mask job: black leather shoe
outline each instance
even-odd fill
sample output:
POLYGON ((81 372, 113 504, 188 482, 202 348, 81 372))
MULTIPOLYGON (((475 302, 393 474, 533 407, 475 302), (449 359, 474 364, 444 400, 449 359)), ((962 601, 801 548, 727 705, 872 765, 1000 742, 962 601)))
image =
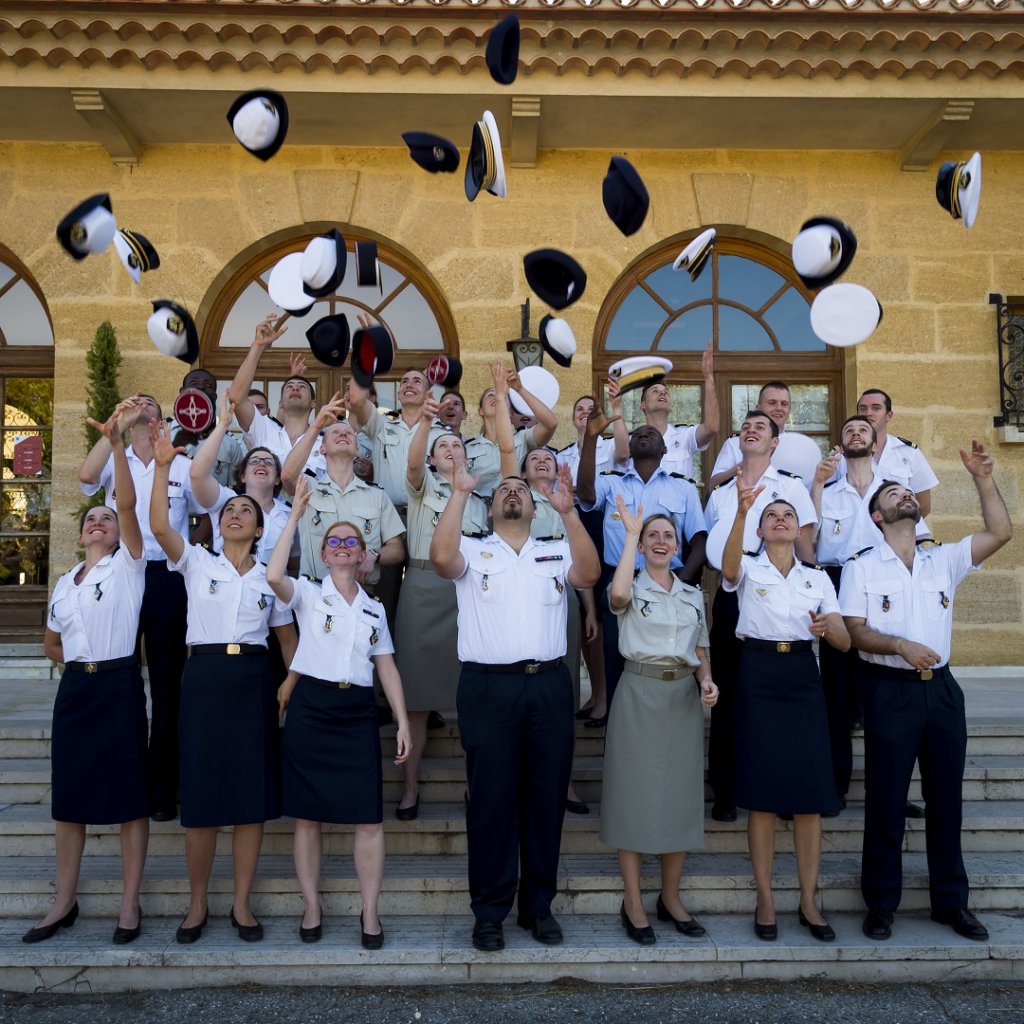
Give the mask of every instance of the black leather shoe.
POLYGON ((434 710, 429 712, 427 722, 427 730, 437 730, 445 727, 446 721, 439 711, 434 710))
POLYGON ((711 815, 712 819, 721 822, 735 822, 738 816, 735 805, 717 801, 712 805, 711 815))
POLYGON ((535 917, 527 915, 517 915, 517 925, 522 928, 528 929, 535 941, 545 945, 558 945, 562 943, 564 938, 562 930, 558 922, 551 914, 543 917, 535 917))
POLYGON ((70 928, 75 922, 79 914, 79 905, 77 900, 64 916, 48 925, 31 929, 22 936, 23 943, 31 944, 50 939, 60 928, 70 928))
POLYGON ((764 941, 776 941, 778 934, 777 923, 765 924, 758 922, 755 913, 754 924, 754 930, 756 937, 764 941))
POLYGON ((989 939, 989 933, 985 926, 968 910, 963 908, 952 910, 932 909, 931 914, 932 920, 945 925, 951 926, 956 933, 965 938, 977 941, 984 941, 989 939))
POLYGON ((620 905, 620 921, 630 939, 639 944, 647 946, 656 944, 657 939, 653 928, 649 925, 642 927, 635 926, 629 918, 624 908, 624 903, 620 905))
POLYGON ((921 819, 925 817, 925 809, 922 805, 908 801, 906 804, 905 817, 909 819, 921 819))
POLYGON ((395 812, 396 818, 401 821, 410 821, 418 819, 419 803, 419 796, 417 796, 415 803, 409 807, 404 808, 397 806, 395 812))
POLYGON ((574 716, 576 721, 583 721, 588 719, 591 717, 592 707, 591 705, 587 705, 576 712, 574 716))
POLYGON ((802 908, 798 908, 798 919, 800 924, 809 929, 810 933, 815 939, 825 942, 830 942, 834 941, 836 937, 833 929, 827 922, 822 925, 812 924, 803 913, 802 908))
POLYGON ((158 822, 166 822, 175 820, 177 817, 177 808, 173 806, 161 807, 154 810, 151 814, 151 820, 158 822))
POLYGON ((672 921, 677 931, 689 937, 700 937, 706 935, 706 930, 693 916, 686 920, 674 918, 659 895, 657 899, 656 908, 657 920, 662 921, 672 921))
POLYGON ((239 938, 247 942, 256 942, 261 941, 264 937, 264 930, 262 925, 257 919, 255 924, 251 925, 242 925, 236 918, 232 907, 230 914, 230 923, 237 931, 239 938))
POLYGON ((302 925, 300 919, 299 938, 304 943, 314 943, 319 942, 322 937, 323 911, 321 906, 320 911, 320 920, 317 925, 307 928, 302 925))
POLYGON ((862 717, 856 717, 851 720, 850 726, 851 732, 864 730, 864 721, 862 717))
POLYGON ((477 919, 474 926, 472 936, 472 943, 475 949, 486 952, 495 952, 504 949, 505 945, 502 926, 500 922, 491 922, 477 919))
POLYGON ((176 941, 180 944, 193 944, 200 938, 207 923, 209 915, 207 910, 202 921, 199 925, 189 927, 179 926, 176 932, 176 941))
POLYGON ((139 937, 141 930, 141 922, 143 914, 140 906, 137 925, 132 928, 125 928, 119 925, 116 926, 112 937, 113 944, 122 945, 129 944, 139 937))
POLYGON ((363 916, 361 912, 360 917, 361 941, 362 947, 368 950, 378 950, 382 948, 384 944, 384 935, 382 927, 380 932, 374 934, 366 933, 363 927, 363 916))
POLYGON ((587 815, 591 812, 588 803, 584 800, 574 800, 566 798, 566 810, 572 814, 581 815, 587 815))
POLYGON ((607 725, 608 719, 608 712, 604 715, 599 717, 589 717, 583 722, 584 728, 594 729, 603 728, 607 725))
POLYGON ((893 912, 875 908, 869 908, 862 924, 862 931, 866 937, 876 940, 887 940, 892 936, 891 927, 893 920, 893 912))

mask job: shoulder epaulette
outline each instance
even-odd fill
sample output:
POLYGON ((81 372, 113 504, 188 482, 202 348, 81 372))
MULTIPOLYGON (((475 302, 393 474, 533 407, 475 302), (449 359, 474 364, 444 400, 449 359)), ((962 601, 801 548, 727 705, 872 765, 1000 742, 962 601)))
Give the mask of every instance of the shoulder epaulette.
POLYGON ((717 490, 735 483, 737 478, 734 475, 727 480, 723 481, 718 484, 712 489, 712 493, 717 490))
POLYGON ((776 467, 776 471, 777 471, 779 475, 788 477, 802 481, 802 478, 798 474, 776 467))
POLYGON ((825 483, 824 486, 825 488, 830 487, 839 482, 840 478, 835 478, 825 483))
POLYGON ((276 417, 272 416, 268 416, 268 419, 273 423, 284 429, 284 425, 276 417))
POLYGON ((321 580, 315 577, 308 574, 303 573, 300 577, 312 582, 317 583, 321 583, 321 580))
POLYGON ((560 541, 564 539, 564 536, 558 535, 552 535, 546 536, 533 538, 535 542, 545 542, 560 541))
POLYGON ((379 603, 383 603, 381 597, 376 594, 369 594, 370 597, 375 601, 379 603))
POLYGON ((561 454, 568 451, 576 446, 576 442, 573 442, 560 449, 557 450, 556 454, 561 454))
POLYGON ((463 531, 463 536, 468 538, 477 539, 483 539, 489 535, 483 532, 463 531))
POLYGON ((849 557, 846 561, 852 561, 856 560, 863 555, 873 550, 873 546, 869 546, 860 550, 849 557))
POLYGON ((688 428, 694 425, 691 424, 682 423, 671 424, 675 428, 688 428))
POLYGON ((801 565, 807 568, 815 570, 822 570, 822 566, 816 563, 802 560, 799 560, 801 565))
POLYGON ((397 421, 400 416, 400 410, 390 410, 384 413, 385 417, 393 421, 397 421))
POLYGON ((906 445, 916 449, 918 447, 916 443, 908 439, 901 437, 897 435, 897 439, 906 445))
POLYGON ((612 470, 605 470, 598 475, 603 476, 613 475, 617 476, 624 476, 624 473, 622 471, 612 470))
POLYGON ((315 480, 317 477, 315 471, 307 467, 303 469, 303 474, 315 480))
POLYGON ((743 550, 741 554, 751 557, 757 557, 760 552, 758 551, 753 551, 743 550))
POLYGON ((674 478, 681 479, 689 483, 694 485, 696 488, 697 484, 696 481, 689 477, 684 474, 676 472, 671 472, 669 475, 674 478))
POLYGON ((916 541, 916 547, 928 550, 934 547, 942 546, 941 542, 936 541, 934 538, 923 538, 916 541))

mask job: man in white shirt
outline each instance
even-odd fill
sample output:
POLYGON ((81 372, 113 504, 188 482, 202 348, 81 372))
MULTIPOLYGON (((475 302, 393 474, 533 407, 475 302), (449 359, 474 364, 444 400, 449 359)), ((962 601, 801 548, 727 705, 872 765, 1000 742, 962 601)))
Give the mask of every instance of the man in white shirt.
MULTIPOLYGON (((808 435, 786 429, 792 408, 790 388, 783 381, 775 380, 764 385, 760 391, 756 409, 767 414, 778 426, 779 442, 772 457, 772 465, 800 479, 809 491, 822 451, 808 435)), ((734 435, 724 442, 713 469, 710 484, 712 490, 720 483, 734 475, 741 459, 739 437, 734 435)))

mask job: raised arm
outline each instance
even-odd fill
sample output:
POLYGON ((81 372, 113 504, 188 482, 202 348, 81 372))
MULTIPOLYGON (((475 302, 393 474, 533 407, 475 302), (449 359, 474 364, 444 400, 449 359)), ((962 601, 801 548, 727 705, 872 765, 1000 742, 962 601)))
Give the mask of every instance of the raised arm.
POLYGON ((818 464, 811 486, 810 495, 819 525, 822 518, 822 501, 824 486, 834 475, 839 463, 842 453, 839 446, 834 446, 829 453, 818 464))
POLYGON ((723 577, 731 584, 736 585, 740 579, 746 516, 756 499, 764 491, 765 484, 753 489, 745 485, 741 472, 737 468, 737 508, 735 518, 723 552, 722 565, 723 577))
POLYGON ((424 402, 422 415, 410 443, 407 458, 407 481, 410 488, 417 493, 421 491, 424 483, 426 458, 428 454, 429 438, 433 422, 437 417, 441 404, 437 402, 428 394, 424 402))
POLYGON ((614 461, 616 465, 623 465, 629 461, 629 436, 624 420, 621 415, 622 403, 621 391, 618 382, 608 377, 605 388, 609 401, 612 414, 611 422, 613 426, 614 450, 614 461))
POLYGON ((637 550, 643 521, 643 507, 638 505, 636 516, 629 512, 621 495, 616 495, 617 508, 625 533, 624 546, 609 587, 609 604, 613 611, 619 611, 628 606, 631 601, 637 550))
POLYGON ((560 517, 564 525, 572 559, 572 564, 567 575, 568 583, 575 588, 592 587, 598 580, 601 569, 599 557, 595 546, 580 519, 575 507, 571 471, 566 463, 558 467, 556 489, 543 481, 539 482, 540 489, 560 517))
POLYGON ((234 407, 227 392, 220 396, 218 406, 219 415, 217 424, 208 436, 200 444, 192 460, 190 471, 190 477, 193 494, 198 504, 205 508, 213 508, 220 496, 220 483, 213 477, 221 444, 234 415, 234 407))
POLYGON ((507 367, 500 361, 490 363, 490 368, 495 391, 496 406, 495 419, 496 438, 500 453, 500 473, 502 478, 521 475, 521 468, 518 463, 511 418, 511 407, 509 399, 509 389, 510 373, 507 367))
POLYGON ((618 416, 610 418, 606 416, 596 397, 593 408, 590 413, 581 448, 576 487, 576 493, 584 504, 591 505, 596 499, 595 483, 596 479, 596 451, 597 439, 609 425, 622 418, 618 416))
POLYGON ((300 477, 289 517, 278 538, 266 567, 266 580, 278 598, 285 602, 291 601, 294 593, 294 582, 286 573, 293 540, 300 520, 308 504, 311 492, 308 481, 300 477))
POLYGON ((329 401, 322 406, 313 421, 289 452, 282 467, 282 484, 285 492, 291 494, 295 492, 297 483, 312 452, 321 431, 341 417, 344 411, 344 407, 340 392, 336 392, 329 401))
MULTIPOLYGON (((102 472, 108 461, 112 450, 109 437, 105 431, 105 425, 96 425, 95 421, 90 420, 102 434, 87 455, 80 468, 79 477, 81 485, 95 489, 99 484, 102 472)), ((118 433, 121 435, 137 422, 146 410, 134 401, 139 397, 138 392, 133 398, 130 405, 123 402, 119 404, 118 433)))
POLYGON ((114 463, 114 486, 121 541, 134 559, 138 560, 143 556, 144 546, 136 508, 136 493, 123 442, 121 422, 132 417, 137 409, 136 399, 128 399, 118 404, 110 418, 103 425, 88 417, 87 422, 105 437, 113 453, 114 463))
POLYGON ((971 543, 972 563, 978 565, 997 551, 1012 539, 1012 526, 1005 503, 995 483, 993 476, 994 460, 977 440, 972 440, 970 453, 960 448, 960 456, 965 467, 972 477, 979 495, 985 531, 972 535, 971 543))
POLYGON ((247 431, 251 426, 256 410, 248 396, 262 356, 275 340, 287 331, 287 327, 277 327, 278 316, 271 314, 257 325, 255 336, 250 348, 230 385, 227 393, 235 408, 235 414, 242 429, 247 431))
POLYGON ((169 519, 169 481, 170 467, 175 457, 184 451, 184 447, 176 447, 172 444, 166 422, 161 421, 149 423, 149 433, 154 459, 154 476, 150 507, 150 530, 169 559, 176 563, 182 558, 186 541, 171 525, 169 519))
POLYGON ((465 561, 460 549, 463 515, 470 495, 479 482, 480 477, 469 474, 465 461, 465 455, 457 456, 458 462, 455 473, 453 492, 441 516, 431 541, 429 556, 437 574, 445 579, 457 579, 465 569, 465 561))
POLYGON ((718 432, 720 428, 720 410, 714 377, 713 358, 713 341, 709 341, 702 356, 701 365, 703 381, 703 421, 697 426, 696 437, 698 447, 703 449, 718 432))
POLYGON ((558 426, 558 421, 554 412, 546 406, 521 384, 518 373, 510 373, 508 381, 509 387, 517 392, 530 409, 537 422, 533 428, 536 445, 542 447, 548 444, 554 436, 558 426))

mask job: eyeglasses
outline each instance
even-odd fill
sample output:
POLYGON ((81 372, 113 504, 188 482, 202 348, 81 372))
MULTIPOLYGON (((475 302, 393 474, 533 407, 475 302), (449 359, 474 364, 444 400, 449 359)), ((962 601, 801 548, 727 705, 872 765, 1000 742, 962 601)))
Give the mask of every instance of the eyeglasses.
POLYGON ((263 457, 257 456, 255 457, 250 457, 247 463, 247 466, 257 466, 274 467, 275 461, 273 457, 263 457))
POLYGON ((335 549, 342 546, 349 548, 358 546, 361 543, 357 537, 349 536, 343 537, 331 536, 325 539, 326 546, 335 549))

